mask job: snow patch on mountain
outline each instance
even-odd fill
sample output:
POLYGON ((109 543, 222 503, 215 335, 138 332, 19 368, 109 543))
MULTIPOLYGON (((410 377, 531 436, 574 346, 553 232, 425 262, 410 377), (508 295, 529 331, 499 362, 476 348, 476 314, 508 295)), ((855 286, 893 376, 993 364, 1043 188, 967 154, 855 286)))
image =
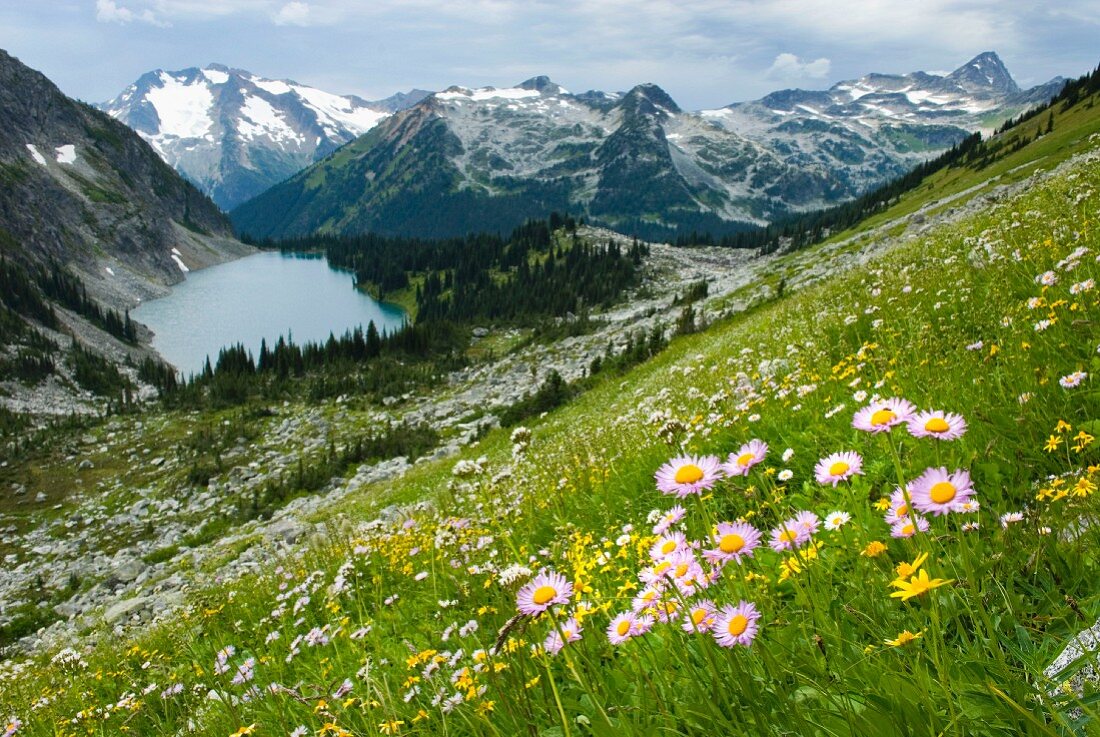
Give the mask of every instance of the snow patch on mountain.
POLYGON ((213 84, 220 85, 225 84, 229 79, 229 74, 226 72, 219 69, 209 68, 201 70, 203 76, 213 84))
POLYGON ((388 112, 375 110, 365 104, 357 104, 354 98, 343 97, 310 87, 294 85, 290 88, 316 111, 348 129, 357 136, 371 129, 380 121, 389 116, 388 112))
POLYGON ((276 110, 270 103, 260 97, 250 96, 245 99, 240 111, 240 118, 237 123, 237 130, 243 139, 251 140, 263 135, 269 136, 271 140, 276 142, 287 141, 304 142, 305 137, 295 132, 285 119, 285 115, 276 110))
POLYGON ((77 157, 75 147, 73 144, 66 144, 55 148, 56 154, 56 162, 70 165, 75 163, 77 157))
POLYGON ((541 97, 541 93, 537 90, 516 88, 498 89, 490 87, 476 89, 454 88, 435 94, 437 99, 448 101, 457 100, 482 101, 499 99, 514 100, 537 98, 541 97))
POLYGON ((26 147, 30 153, 34 161, 43 166, 47 166, 47 162, 43 155, 39 152, 35 144, 27 143, 26 147))
POLYGON ((160 125, 156 138, 162 141, 172 138, 203 138, 210 133, 214 123, 211 113, 214 99, 210 89, 204 84, 190 84, 184 79, 162 72, 159 76, 162 85, 150 89, 145 98, 155 109, 160 125))

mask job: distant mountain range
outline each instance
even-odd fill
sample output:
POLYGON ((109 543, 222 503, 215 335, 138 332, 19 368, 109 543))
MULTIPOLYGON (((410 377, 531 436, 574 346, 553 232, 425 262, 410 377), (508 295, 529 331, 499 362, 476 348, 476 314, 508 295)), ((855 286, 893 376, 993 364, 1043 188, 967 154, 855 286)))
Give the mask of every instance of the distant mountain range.
POLYGON ((131 129, 102 112, 65 96, 50 80, 0 50, 0 251, 6 258, 35 267, 55 262, 82 277, 89 292, 113 308, 127 307, 182 279, 184 270, 226 260, 249 250, 233 238, 228 219, 205 194, 179 176, 131 129))
POLYGON ((941 152, 975 130, 991 130, 1007 118, 1057 93, 1063 79, 1022 91, 994 52, 985 52, 949 74, 871 74, 819 91, 787 90, 713 110, 684 112, 662 88, 646 83, 624 93, 572 93, 542 76, 505 89, 452 87, 432 94, 418 89, 373 103, 221 66, 147 74, 102 108, 138 131, 170 163, 232 213, 234 224, 249 236, 281 238, 321 231, 446 236, 477 230, 507 230, 526 219, 559 210, 654 239, 693 229, 728 232, 845 201, 941 152))
POLYGON ((98 107, 137 131, 171 165, 206 192, 226 211, 290 176, 367 131, 388 116, 423 99, 429 93, 418 89, 371 102, 352 95, 337 95, 288 80, 270 80, 245 71, 213 63, 205 67, 171 71, 156 70, 143 75, 116 98, 98 107))
POLYGON ((939 153, 976 130, 995 128, 1001 121, 1058 92, 1062 79, 1022 92, 995 53, 985 52, 946 76, 921 72, 904 75, 871 74, 821 91, 783 90, 756 101, 685 113, 663 89, 647 83, 624 93, 587 92, 574 95, 542 76, 508 89, 451 87, 389 117, 365 135, 232 212, 233 224, 250 236, 277 238, 325 232, 448 236, 476 230, 503 230, 552 210, 567 211, 627 232, 660 239, 691 229, 727 232, 847 200, 939 153))

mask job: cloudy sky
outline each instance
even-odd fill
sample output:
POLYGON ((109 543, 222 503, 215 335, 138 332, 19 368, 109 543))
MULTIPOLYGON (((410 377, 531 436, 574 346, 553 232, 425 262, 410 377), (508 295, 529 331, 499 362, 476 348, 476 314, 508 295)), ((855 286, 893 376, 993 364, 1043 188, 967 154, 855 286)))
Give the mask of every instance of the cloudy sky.
POLYGON ((438 90, 453 84, 507 86, 542 73, 571 90, 624 90, 642 81, 659 83, 686 109, 716 107, 785 87, 820 88, 870 72, 944 71, 957 67, 981 51, 996 50, 1021 85, 1037 84, 1057 75, 1077 76, 1100 63, 1100 0, 1067 0, 1046 4, 1008 0, 141 0, 0 0, 0 46, 53 79, 68 94, 90 101, 108 100, 146 71, 159 68, 172 70, 218 62, 273 78, 289 78, 327 90, 374 99, 414 87, 438 90))

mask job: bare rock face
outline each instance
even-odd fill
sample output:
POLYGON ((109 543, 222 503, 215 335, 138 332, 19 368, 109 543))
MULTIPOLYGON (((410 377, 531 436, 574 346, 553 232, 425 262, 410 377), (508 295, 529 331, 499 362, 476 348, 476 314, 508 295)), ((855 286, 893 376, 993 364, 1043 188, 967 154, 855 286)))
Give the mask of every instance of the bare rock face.
POLYGON ((1062 693, 1082 696, 1086 682, 1100 687, 1100 618, 1093 626, 1078 633, 1044 671, 1046 677, 1056 681, 1057 687, 1054 691, 1054 696, 1062 693), (1087 662, 1067 679, 1061 679, 1060 674, 1087 655, 1087 662))
POLYGON ((0 49, 0 205, 0 249, 7 257, 32 265, 55 261, 80 275, 92 296, 116 309, 127 307, 182 279, 185 270, 231 259, 251 250, 234 239, 228 221, 212 202, 173 170, 136 133, 104 113, 65 96, 47 78, 0 49))

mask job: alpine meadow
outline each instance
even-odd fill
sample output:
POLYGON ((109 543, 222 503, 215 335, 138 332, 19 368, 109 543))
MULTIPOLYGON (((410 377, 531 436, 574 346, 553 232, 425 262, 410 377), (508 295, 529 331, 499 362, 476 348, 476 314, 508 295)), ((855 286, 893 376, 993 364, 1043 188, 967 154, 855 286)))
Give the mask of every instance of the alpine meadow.
MULTIPOLYGON (((10 54, 0 51, 0 723, 3 737, 206 735, 221 737, 800 735, 1100 736, 1100 66, 1022 89, 993 51, 949 72, 868 73, 821 90, 783 89, 748 102, 686 111, 656 84, 574 94, 542 75, 512 87, 417 87, 377 100, 325 91, 330 79, 287 41, 287 64, 303 65, 303 84, 221 64, 145 73, 107 103, 86 105, 10 54), (235 309, 222 314, 210 275, 234 265, 235 309), (198 310, 239 336, 226 345, 202 343, 198 310), (151 329, 141 316, 167 294, 184 306, 151 329), (272 316, 276 305, 315 319, 310 336, 272 316), (157 351, 165 337, 191 352, 186 373, 157 351), (319 289, 355 294, 322 311, 319 289)), ((194 36, 198 28, 243 29, 257 9, 135 1, 86 3, 97 27, 134 35, 114 68, 160 38, 168 60, 228 49, 194 36)), ((321 0, 257 5, 281 38, 305 40, 362 22, 403 23, 321 0)), ((238 64, 271 62, 245 33, 238 64)), ((830 64, 796 60, 805 80, 825 79, 830 64)), ((401 10, 433 39, 439 21, 401 10)), ((477 68, 448 58, 446 68, 479 80, 477 68)))

